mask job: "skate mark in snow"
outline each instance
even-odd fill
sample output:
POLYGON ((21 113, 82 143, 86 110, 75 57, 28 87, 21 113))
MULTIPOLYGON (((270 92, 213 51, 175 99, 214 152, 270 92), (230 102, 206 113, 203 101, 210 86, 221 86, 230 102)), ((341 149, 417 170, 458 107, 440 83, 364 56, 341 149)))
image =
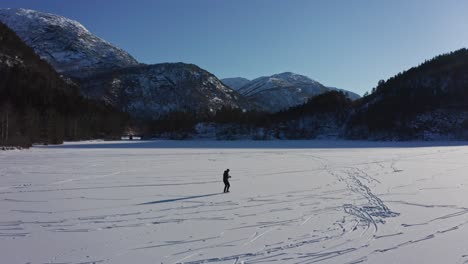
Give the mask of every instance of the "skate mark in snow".
MULTIPOLYGON (((170 246, 184 244, 198 242, 204 242, 208 240, 212 240, 215 239, 220 238, 220 236, 216 236, 214 237, 209 237, 191 240, 169 241, 165 241, 165 244, 160 244, 147 246, 134 248, 131 250, 136 250, 153 248, 170 246)), ((152 241, 151 243, 148 244, 152 244, 152 241)))
POLYGON ((377 223, 384 223, 383 218, 398 216, 400 214, 391 211, 383 202, 380 198, 373 193, 369 187, 361 182, 358 178, 366 179, 369 183, 378 182, 374 180, 366 173, 362 170, 353 168, 354 169, 347 169, 336 172, 330 171, 328 172, 336 177, 341 181, 345 183, 350 191, 359 195, 367 200, 367 204, 359 205, 349 204, 344 204, 343 208, 345 212, 356 217, 366 223, 367 227, 372 226, 374 227, 374 231, 375 233, 378 229, 377 223))
POLYGON ((402 232, 397 232, 399 233, 384 235, 376 235, 372 236, 375 238, 373 239, 379 239, 384 238, 397 236, 405 234, 402 232))
MULTIPOLYGON (((330 237, 325 237, 309 240, 303 241, 296 243, 290 243, 286 245, 271 248, 267 248, 256 252, 245 253, 228 256, 206 259, 184 262, 184 264, 196 264, 217 262, 228 261, 235 261, 238 259, 244 261, 248 261, 248 263, 252 263, 259 258, 255 258, 257 257, 263 258, 264 256, 284 250, 301 247, 309 244, 321 242, 331 239, 330 237)), ((323 256, 327 255, 327 253, 317 253, 318 255, 323 256)), ((341 252, 344 253, 348 251, 346 250, 341 252)), ((336 252, 332 252, 331 254, 336 254, 336 252)), ((311 254, 306 254, 309 255, 311 254)))

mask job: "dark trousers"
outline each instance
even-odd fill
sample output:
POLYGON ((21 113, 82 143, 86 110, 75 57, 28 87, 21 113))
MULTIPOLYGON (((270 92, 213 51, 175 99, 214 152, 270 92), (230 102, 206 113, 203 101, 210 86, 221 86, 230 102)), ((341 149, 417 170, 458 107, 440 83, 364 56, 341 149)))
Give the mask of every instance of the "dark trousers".
POLYGON ((229 192, 230 184, 227 180, 224 181, 225 187, 224 188, 224 192, 229 192))

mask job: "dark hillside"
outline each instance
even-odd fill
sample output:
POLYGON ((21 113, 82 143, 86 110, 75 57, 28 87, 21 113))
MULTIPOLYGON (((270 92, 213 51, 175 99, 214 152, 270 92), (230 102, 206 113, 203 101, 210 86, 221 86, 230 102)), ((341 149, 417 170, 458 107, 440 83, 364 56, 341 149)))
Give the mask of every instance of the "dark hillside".
POLYGON ((78 87, 68 83, 58 75, 48 63, 42 60, 11 30, 4 24, 0 22, 0 145, 29 146, 33 143, 58 144, 66 140, 73 140, 120 135, 124 127, 127 117, 100 102, 88 100, 80 96, 78 87))
POLYGON ((378 86, 374 90, 372 94, 359 100, 356 112, 352 117, 349 125, 348 136, 352 138, 405 139, 431 139, 431 137, 464 138, 468 123, 468 50, 462 49, 451 53, 438 56, 416 67, 412 68, 385 81, 380 81, 378 86))

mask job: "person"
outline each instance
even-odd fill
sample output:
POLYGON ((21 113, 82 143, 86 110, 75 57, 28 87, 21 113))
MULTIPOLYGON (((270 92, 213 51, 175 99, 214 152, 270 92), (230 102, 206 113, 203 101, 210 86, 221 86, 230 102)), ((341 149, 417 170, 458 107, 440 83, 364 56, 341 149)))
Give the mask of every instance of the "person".
POLYGON ((226 169, 223 174, 223 181, 225 185, 224 189, 224 193, 225 193, 229 192, 230 184, 228 179, 232 177, 229 175, 229 171, 231 170, 227 169, 226 169))

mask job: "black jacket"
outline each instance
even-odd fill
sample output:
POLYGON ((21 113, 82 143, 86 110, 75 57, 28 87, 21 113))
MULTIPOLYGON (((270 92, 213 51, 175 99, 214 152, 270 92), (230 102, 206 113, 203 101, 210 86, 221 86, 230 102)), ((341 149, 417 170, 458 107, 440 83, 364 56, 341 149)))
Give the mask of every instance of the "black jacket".
POLYGON ((227 171, 228 170, 224 171, 223 176, 223 181, 228 181, 229 177, 230 179, 229 172, 227 171))

